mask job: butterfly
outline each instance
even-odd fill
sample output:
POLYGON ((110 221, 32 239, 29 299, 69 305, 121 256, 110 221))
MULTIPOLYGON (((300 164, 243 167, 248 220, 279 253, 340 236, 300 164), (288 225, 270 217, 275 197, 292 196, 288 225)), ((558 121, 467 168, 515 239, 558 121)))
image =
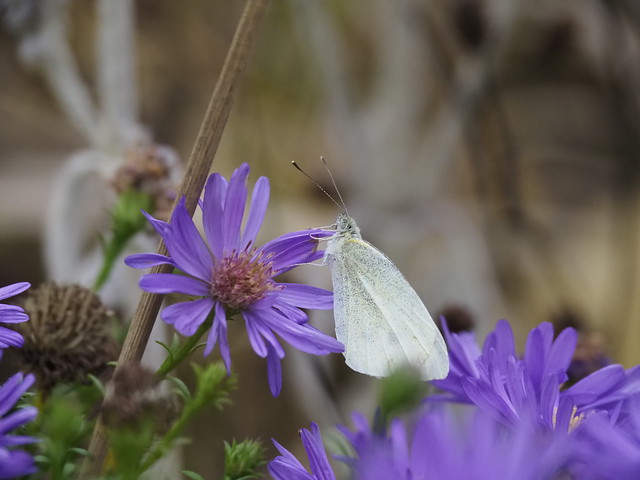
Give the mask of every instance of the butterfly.
POLYGON ((331 267, 334 296, 334 312, 336 337, 345 347, 344 355, 348 366, 358 372, 377 377, 386 376, 406 364, 416 368, 423 380, 441 379, 447 376, 449 369, 449 360, 445 341, 421 299, 402 274, 389 258, 361 237, 357 222, 344 211, 337 218, 335 234, 329 238, 323 261, 331 267))

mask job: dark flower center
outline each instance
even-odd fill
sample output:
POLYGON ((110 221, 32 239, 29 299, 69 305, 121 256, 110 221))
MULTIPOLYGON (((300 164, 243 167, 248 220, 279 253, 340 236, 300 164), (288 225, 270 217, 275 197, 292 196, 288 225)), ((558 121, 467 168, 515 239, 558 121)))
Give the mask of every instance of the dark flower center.
POLYGON ((271 279, 273 274, 271 262, 266 262, 259 256, 253 260, 253 251, 245 250, 241 252, 234 252, 215 265, 212 273, 211 290, 212 297, 229 309, 241 310, 263 298, 270 292, 280 288, 276 282, 271 279))

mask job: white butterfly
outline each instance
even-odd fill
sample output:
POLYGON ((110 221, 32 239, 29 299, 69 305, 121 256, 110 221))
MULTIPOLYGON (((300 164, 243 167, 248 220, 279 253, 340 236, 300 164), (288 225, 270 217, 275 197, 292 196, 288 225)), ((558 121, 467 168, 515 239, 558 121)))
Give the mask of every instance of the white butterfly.
POLYGON ((399 367, 408 364, 418 369, 423 380, 441 379, 447 376, 449 369, 449 360, 445 342, 425 306, 415 291, 390 259, 362 238, 355 220, 346 213, 338 215, 336 232, 328 241, 324 259, 331 267, 334 292, 334 314, 337 339, 344 344, 346 362, 353 370, 377 377, 386 376, 399 367))

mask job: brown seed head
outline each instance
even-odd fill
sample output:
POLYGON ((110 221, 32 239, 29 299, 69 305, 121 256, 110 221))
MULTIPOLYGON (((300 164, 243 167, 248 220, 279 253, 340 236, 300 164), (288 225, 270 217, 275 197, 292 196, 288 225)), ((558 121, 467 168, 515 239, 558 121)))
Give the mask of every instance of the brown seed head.
POLYGON ((31 290, 23 305, 30 317, 29 321, 16 325, 16 329, 25 337, 24 347, 16 351, 25 369, 34 373, 41 388, 47 390, 61 382, 88 382, 87 374, 102 375, 108 371, 107 362, 115 360, 118 352, 118 346, 109 333, 112 314, 102 303, 99 297, 89 289, 78 285, 67 285, 48 282, 35 289, 31 290))

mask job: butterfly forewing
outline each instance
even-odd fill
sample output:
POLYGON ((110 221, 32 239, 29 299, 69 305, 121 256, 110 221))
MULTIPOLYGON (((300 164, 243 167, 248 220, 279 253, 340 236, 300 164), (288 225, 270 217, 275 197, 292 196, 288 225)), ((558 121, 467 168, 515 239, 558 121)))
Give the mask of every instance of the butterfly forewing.
POLYGON ((336 322, 336 336, 345 346, 346 363, 355 370, 373 376, 385 376, 405 364, 410 364, 419 370, 424 380, 444 378, 449 370, 447 350, 443 339, 422 301, 394 264, 381 252, 360 238, 339 238, 330 252, 334 290, 334 314, 336 322))

